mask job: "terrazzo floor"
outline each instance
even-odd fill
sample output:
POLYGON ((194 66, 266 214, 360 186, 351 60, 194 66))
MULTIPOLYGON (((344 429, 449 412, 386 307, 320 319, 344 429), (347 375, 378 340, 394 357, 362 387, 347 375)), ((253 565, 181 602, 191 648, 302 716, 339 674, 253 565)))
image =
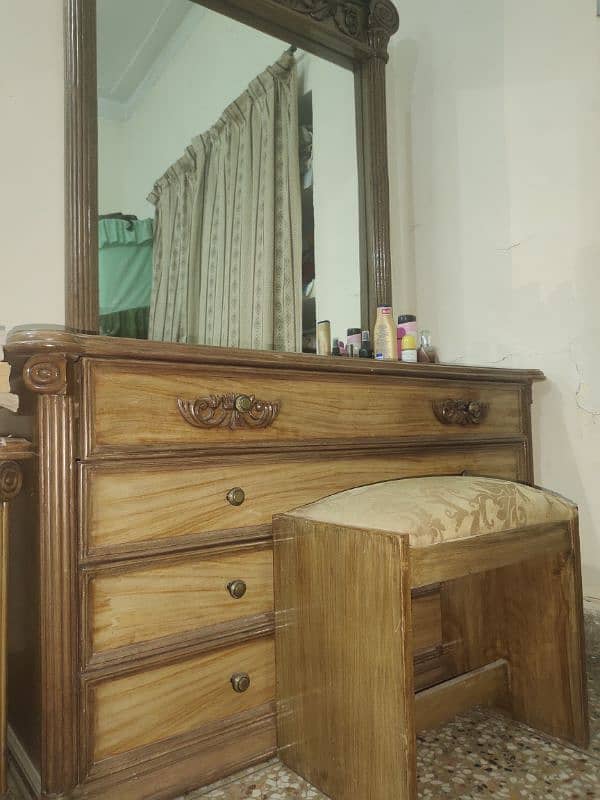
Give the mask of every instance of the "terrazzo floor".
MULTIPOLYGON (((418 742, 418 782, 419 800, 572 800, 578 798, 600 798, 600 614, 586 612, 586 629, 592 741, 589 749, 585 752, 544 736, 499 714, 480 709, 462 715, 443 727, 420 736, 418 742)), ((180 800, 327 800, 323 795, 277 761, 273 761, 188 794, 180 800)), ((13 788, 10 800, 22 800, 13 788)))

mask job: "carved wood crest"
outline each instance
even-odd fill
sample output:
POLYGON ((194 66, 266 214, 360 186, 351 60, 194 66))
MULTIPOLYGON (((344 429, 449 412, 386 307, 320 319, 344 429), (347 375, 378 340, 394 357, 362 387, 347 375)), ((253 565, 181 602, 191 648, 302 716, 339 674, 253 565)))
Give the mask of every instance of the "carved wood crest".
POLYGON ((440 401, 433 401, 432 406, 436 417, 442 424, 455 424, 460 425, 479 424, 484 420, 487 415, 489 408, 488 404, 473 400, 461 400, 448 399, 440 401))
POLYGON ((399 25, 398 13, 392 0, 274 0, 279 4, 299 13, 307 15, 318 22, 331 22, 340 33, 355 39, 372 43, 378 49, 385 49, 390 38, 398 29, 399 25))
POLYGON ((253 395, 227 393, 222 395, 212 395, 195 399, 191 401, 178 398, 177 402, 180 413, 187 423, 195 427, 206 428, 226 427, 232 430, 243 428, 259 429, 269 427, 279 414, 280 406, 279 402, 271 402, 259 400, 253 395))

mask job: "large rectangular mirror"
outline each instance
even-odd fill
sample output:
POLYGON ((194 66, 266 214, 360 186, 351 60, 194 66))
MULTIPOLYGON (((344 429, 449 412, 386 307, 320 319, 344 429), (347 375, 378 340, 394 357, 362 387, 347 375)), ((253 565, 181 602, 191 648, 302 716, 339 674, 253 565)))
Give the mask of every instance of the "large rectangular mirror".
POLYGON ((361 327, 360 220, 354 77, 350 70, 284 43, 279 39, 188 0, 97 0, 98 68, 99 305, 100 333, 156 340, 260 349, 316 352, 316 319, 330 319, 332 332, 342 338, 349 327, 361 327))
POLYGON ((67 156, 67 196, 72 220, 67 306, 71 327, 112 336, 192 344, 315 353, 317 320, 330 320, 332 337, 346 338, 348 329, 369 327, 376 305, 391 297, 384 83, 387 41, 397 27, 397 14, 389 0, 324 3, 313 0, 67 0, 67 18, 72 20, 75 41, 67 62, 67 97, 73 113, 67 156), (88 43, 83 56, 77 49, 77 35, 88 43), (91 179, 81 188, 81 166, 91 179))

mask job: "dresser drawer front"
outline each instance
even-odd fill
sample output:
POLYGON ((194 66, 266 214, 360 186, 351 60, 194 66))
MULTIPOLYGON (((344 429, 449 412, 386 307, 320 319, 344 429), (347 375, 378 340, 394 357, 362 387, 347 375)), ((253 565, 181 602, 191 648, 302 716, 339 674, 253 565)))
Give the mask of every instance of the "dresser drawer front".
POLYGON ((273 614, 273 557, 271 548, 264 545, 250 549, 227 551, 217 554, 197 553, 129 565, 101 569, 87 574, 85 580, 85 629, 86 653, 88 660, 107 655, 115 657, 150 646, 157 641, 172 646, 185 640, 186 635, 207 629, 206 636, 217 635, 219 626, 253 617, 273 614))
POLYGON ((89 729, 90 759, 92 764, 159 742, 185 736, 206 726, 223 721, 224 726, 234 717, 272 702, 275 694, 274 640, 270 637, 124 676, 87 683, 86 691, 86 711, 89 729), (241 692, 235 691, 232 684, 232 676, 249 675, 250 687, 241 692))
MULTIPOLYGON (((91 559, 156 549, 166 550, 190 543, 190 536, 197 545, 210 532, 270 525, 272 516, 342 490, 374 482, 421 475, 458 474, 466 469, 476 474, 510 478, 523 478, 525 473, 524 446, 520 444, 491 445, 432 449, 379 454, 352 453, 345 456, 243 456, 181 461, 175 466, 163 461, 142 461, 127 465, 81 465, 81 475, 84 512, 82 537, 85 557, 91 559), (234 489, 242 490, 244 500, 238 505, 232 504, 234 489)), ((263 530, 261 536, 269 536, 269 530, 263 530)))
POLYGON ((395 377, 304 372, 300 374, 279 370, 253 370, 245 368, 203 367, 154 363, 87 360, 84 371, 85 395, 85 451, 86 455, 248 444, 268 445, 352 439, 381 439, 426 437, 454 439, 493 436, 514 436, 524 433, 521 387, 517 385, 395 377), (478 423, 476 415, 449 418, 446 424, 438 418, 440 404, 447 399, 464 402, 476 401, 485 405, 485 411, 478 423), (262 403, 258 409, 235 412, 231 410, 232 398, 254 397, 262 403), (185 405, 203 398, 208 400, 194 411, 185 405))

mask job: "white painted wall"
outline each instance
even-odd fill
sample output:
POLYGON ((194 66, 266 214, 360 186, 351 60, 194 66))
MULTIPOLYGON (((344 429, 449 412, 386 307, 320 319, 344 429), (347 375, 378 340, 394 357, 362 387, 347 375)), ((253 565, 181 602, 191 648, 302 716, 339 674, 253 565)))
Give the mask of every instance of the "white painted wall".
MULTIPOLYGON (((127 118, 119 121, 102 115, 99 122, 99 197, 101 213, 122 211, 143 217, 154 216, 154 207, 145 199, 156 181, 182 154, 193 137, 209 128, 218 120, 226 106, 246 89, 250 80, 279 58, 286 46, 283 42, 218 14, 199 7, 193 7, 145 82, 133 97, 127 118)), ((360 325, 360 261, 358 185, 354 85, 354 73, 302 52, 298 57, 299 82, 302 89, 313 93, 314 157, 315 258, 317 277, 317 317, 331 319, 333 334, 346 339, 346 328, 360 325), (336 202, 331 202, 332 186, 336 194, 336 202)))
POLYGON ((0 323, 8 327, 25 323, 64 323, 64 169, 63 96, 64 90, 62 36, 62 0, 46 0, 36 3, 10 3, 3 11, 0 26, 0 216, 2 234, 0 238, 0 323))
POLYGON ((534 390, 534 427, 537 482, 564 494, 580 503, 585 590, 600 597, 600 359, 600 266, 600 23, 592 0, 397 0, 402 29, 393 44, 389 74, 390 140, 395 269, 398 274, 395 307, 416 305, 420 325, 431 328, 444 361, 542 368, 549 379, 534 390))

